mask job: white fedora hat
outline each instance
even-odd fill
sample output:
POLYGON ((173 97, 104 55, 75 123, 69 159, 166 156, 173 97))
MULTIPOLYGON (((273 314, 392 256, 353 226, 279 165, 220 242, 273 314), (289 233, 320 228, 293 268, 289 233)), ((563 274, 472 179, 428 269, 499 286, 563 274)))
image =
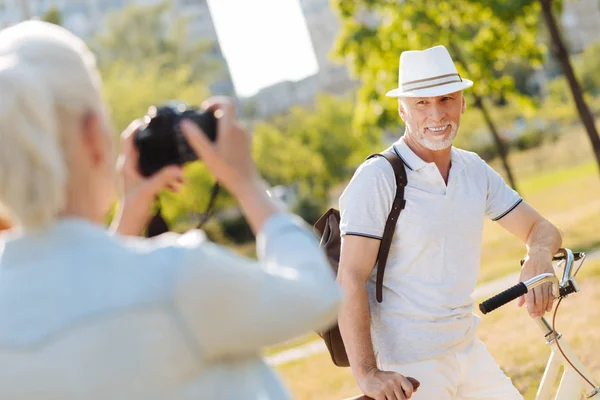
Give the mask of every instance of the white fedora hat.
POLYGON ((461 78, 451 57, 447 49, 444 46, 440 45, 421 51, 403 51, 400 57, 399 78, 399 87, 388 92, 385 96, 392 97, 429 97, 438 96, 462 90, 471 87, 474 83, 470 80, 461 78))

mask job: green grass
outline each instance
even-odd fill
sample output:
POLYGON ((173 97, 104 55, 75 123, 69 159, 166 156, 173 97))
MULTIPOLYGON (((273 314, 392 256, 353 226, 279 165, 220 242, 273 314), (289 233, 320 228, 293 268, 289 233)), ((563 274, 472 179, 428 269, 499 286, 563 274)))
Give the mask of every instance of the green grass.
POLYGON ((598 178, 598 168, 594 161, 584 164, 560 169, 548 170, 542 172, 530 179, 525 179, 520 187, 523 193, 530 195, 534 195, 545 190, 549 190, 568 181, 576 180, 577 181, 585 180, 591 177, 598 178))

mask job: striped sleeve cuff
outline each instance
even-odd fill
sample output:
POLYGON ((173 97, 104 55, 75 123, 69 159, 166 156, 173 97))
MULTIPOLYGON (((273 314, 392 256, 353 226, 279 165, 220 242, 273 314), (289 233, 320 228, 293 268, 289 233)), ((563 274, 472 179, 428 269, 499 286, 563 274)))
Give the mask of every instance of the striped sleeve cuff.
POLYGON ((357 232, 344 232, 346 233, 342 233, 341 236, 358 236, 370 238, 380 240, 382 240, 382 237, 374 235, 357 232))
POLYGON ((507 215, 517 207, 523 200, 522 198, 519 198, 513 205, 504 212, 498 216, 492 219, 492 221, 497 221, 501 219, 507 215))

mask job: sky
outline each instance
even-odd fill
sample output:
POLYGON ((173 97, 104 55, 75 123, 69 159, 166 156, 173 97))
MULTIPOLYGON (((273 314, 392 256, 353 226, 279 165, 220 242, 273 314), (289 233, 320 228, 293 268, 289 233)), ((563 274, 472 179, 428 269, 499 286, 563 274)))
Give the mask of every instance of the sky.
POLYGON ((296 81, 318 72, 318 65, 298 0, 208 0, 209 5, 222 50, 227 60, 237 94, 242 97, 251 96, 262 88, 284 80, 296 81))

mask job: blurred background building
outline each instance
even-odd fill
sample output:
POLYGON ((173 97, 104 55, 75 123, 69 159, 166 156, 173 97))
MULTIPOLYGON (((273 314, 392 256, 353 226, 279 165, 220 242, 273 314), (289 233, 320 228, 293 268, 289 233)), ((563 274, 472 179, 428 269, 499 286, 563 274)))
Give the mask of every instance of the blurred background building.
MULTIPOLYGON (((0 28, 22 20, 42 15, 52 7, 56 7, 60 12, 65 27, 84 39, 88 39, 100 32, 106 25, 106 18, 112 12, 118 11, 130 4, 151 5, 164 2, 160 0, 0 0, 0 28)), ((188 38, 209 43, 210 49, 209 56, 217 63, 221 65, 220 78, 211 84, 211 91, 216 94, 235 95, 235 91, 227 63, 220 47, 218 38, 206 0, 171 0, 172 7, 171 12, 178 16, 186 16, 188 23, 188 38)))
MULTIPOLYGON (((345 66, 332 61, 329 56, 341 27, 341 24, 331 7, 328 0, 298 0, 305 19, 313 48, 315 52, 319 68, 316 74, 297 81, 283 81, 264 88, 252 96, 238 99, 247 115, 256 118, 262 118, 287 111, 293 105, 311 105, 318 93, 326 92, 338 95, 346 94, 357 87, 357 83, 351 79, 345 66)), ((0 0, 0 28, 25 19, 42 15, 51 7, 56 6, 61 14, 64 26, 86 40, 103 29, 106 17, 113 11, 117 11, 132 3, 152 5, 162 0, 0 0)), ((189 21, 189 37, 194 40, 201 40, 210 44, 210 56, 221 65, 222 72, 219 79, 212 83, 211 90, 216 94, 236 95, 227 62, 221 49, 209 7, 206 0, 172 0, 172 12, 178 15, 185 15, 189 21)), ((571 53, 579 53, 592 43, 600 39, 600 3, 596 0, 574 0, 565 2, 561 20, 571 53)))
MULTIPOLYGON (((264 117, 283 112, 293 105, 311 105, 318 93, 325 92, 336 94, 344 94, 356 87, 356 83, 351 80, 345 67, 330 60, 329 55, 340 29, 340 23, 331 8, 328 0, 299 0, 307 25, 319 65, 319 73, 301 80, 280 82, 261 90, 253 96, 239 100, 247 110, 251 110, 255 117, 264 117)), ((82 38, 87 39, 100 32, 105 25, 105 19, 111 12, 119 10, 132 3, 151 5, 161 0, 0 0, 0 28, 22 20, 42 15, 51 7, 57 7, 61 14, 64 26, 82 38)), ((189 37, 211 43, 212 57, 222 65, 223 72, 222 79, 212 84, 211 89, 215 94, 235 95, 235 91, 227 63, 221 49, 208 4, 206 0, 172 0, 174 14, 186 16, 189 20, 189 37)))
POLYGON ((573 53, 578 53, 582 52, 589 46, 600 39, 600 2, 597 0, 578 0, 574 1, 565 1, 561 20, 569 47, 569 50, 573 53))

